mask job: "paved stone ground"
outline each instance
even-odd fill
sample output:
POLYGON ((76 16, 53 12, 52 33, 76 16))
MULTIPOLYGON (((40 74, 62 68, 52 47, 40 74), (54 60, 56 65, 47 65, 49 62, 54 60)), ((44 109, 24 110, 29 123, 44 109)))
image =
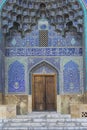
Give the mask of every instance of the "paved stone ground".
POLYGON ((12 119, 8 119, 0 120, 0 130, 87 130, 87 118, 77 119, 72 119, 70 115, 62 115, 58 113, 54 112, 33 112, 33 113, 26 115, 17 116, 16 118, 12 119))

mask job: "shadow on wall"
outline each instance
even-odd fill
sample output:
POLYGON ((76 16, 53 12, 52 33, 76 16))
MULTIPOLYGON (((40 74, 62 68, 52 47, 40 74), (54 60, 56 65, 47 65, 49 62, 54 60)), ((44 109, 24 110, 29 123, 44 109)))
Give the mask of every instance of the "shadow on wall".
POLYGON ((26 105, 26 100, 23 100, 20 98, 17 104, 16 109, 17 115, 22 115, 27 114, 27 111, 26 108, 27 110, 26 105))

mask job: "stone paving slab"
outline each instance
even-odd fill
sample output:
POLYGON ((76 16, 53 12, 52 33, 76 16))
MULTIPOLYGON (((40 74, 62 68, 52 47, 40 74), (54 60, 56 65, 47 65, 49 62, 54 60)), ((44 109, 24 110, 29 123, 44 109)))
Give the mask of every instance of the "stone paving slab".
POLYGON ((74 127, 76 128, 72 127, 14 127, 16 128, 11 127, 9 128, 5 128, 1 130, 87 130, 87 127, 81 127, 83 128, 79 127, 74 127))
POLYGON ((87 118, 77 119, 72 119, 70 115, 62 115, 55 113, 57 114, 51 113, 31 113, 33 114, 28 115, 30 114, 26 115, 20 116, 15 117, 17 118, 11 119, 0 120, 0 124, 2 124, 3 124, 3 128, 2 129, 2 125, 1 125, 1 129, 0 130, 87 130, 87 118))

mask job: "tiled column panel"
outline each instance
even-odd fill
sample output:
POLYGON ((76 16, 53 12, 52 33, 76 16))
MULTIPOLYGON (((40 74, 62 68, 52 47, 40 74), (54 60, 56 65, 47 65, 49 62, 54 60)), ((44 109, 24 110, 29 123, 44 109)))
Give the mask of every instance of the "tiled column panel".
POLYGON ((1 50, 0 52, 0 92, 2 90, 2 86, 1 81, 2 80, 1 75, 2 71, 1 73, 2 69, 1 60, 1 50))
POLYGON ((5 47, 4 46, 4 42, 1 28, 1 10, 0 13, 0 91, 1 93, 4 92, 4 59, 5 55, 4 57, 4 51, 5 47))

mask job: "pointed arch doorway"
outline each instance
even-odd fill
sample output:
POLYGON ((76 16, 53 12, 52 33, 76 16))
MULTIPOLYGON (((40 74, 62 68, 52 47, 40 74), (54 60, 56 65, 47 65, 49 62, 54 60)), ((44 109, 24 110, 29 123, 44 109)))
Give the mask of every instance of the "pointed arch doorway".
POLYGON ((43 62, 45 63, 41 63, 40 65, 36 66, 36 74, 35 71, 33 72, 32 77, 32 105, 33 111, 56 111, 57 109, 57 102, 56 104, 57 100, 57 74, 55 69, 47 63, 43 62), (38 73, 40 72, 37 73, 38 69, 40 69, 40 71, 42 67, 42 71, 43 72, 38 73), (50 73, 47 72, 48 68, 50 72, 50 73), (43 70, 44 70, 47 69, 44 73, 43 70))

